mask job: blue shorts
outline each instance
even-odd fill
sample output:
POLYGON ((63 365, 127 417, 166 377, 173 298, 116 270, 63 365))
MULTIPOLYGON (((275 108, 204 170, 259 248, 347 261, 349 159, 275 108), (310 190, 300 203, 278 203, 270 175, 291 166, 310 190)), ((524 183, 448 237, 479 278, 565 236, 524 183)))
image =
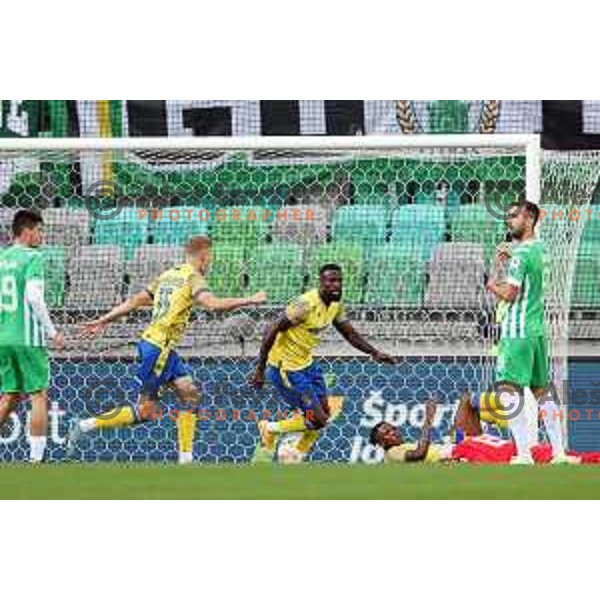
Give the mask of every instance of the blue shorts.
POLYGON ((140 362, 137 377, 137 387, 139 393, 150 397, 156 400, 161 387, 179 378, 190 376, 190 373, 180 356, 175 351, 170 351, 165 360, 162 356, 162 350, 157 346, 145 340, 141 340, 137 345, 138 353, 140 362), (165 362, 161 369, 161 362, 165 362))
POLYGON ((266 371, 266 378, 275 388, 281 395, 286 403, 295 410, 298 409, 304 412, 311 410, 317 405, 323 404, 327 397, 327 390, 325 381, 320 368, 315 362, 305 369, 297 371, 283 371, 271 365, 269 365, 266 371))

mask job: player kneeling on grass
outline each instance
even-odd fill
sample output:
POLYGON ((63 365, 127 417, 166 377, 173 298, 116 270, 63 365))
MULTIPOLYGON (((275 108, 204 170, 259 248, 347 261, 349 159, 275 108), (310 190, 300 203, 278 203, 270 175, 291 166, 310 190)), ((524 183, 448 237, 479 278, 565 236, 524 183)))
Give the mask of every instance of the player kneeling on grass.
POLYGON ((37 248, 42 244, 43 232, 43 220, 38 212, 27 210, 18 210, 14 217, 12 227, 14 244, 0 252, 0 389, 3 393, 0 399, 0 427, 4 424, 24 395, 29 395, 32 403, 30 449, 30 462, 39 462, 43 460, 47 437, 48 420, 47 399, 50 372, 48 352, 46 346, 46 337, 50 338, 57 349, 64 348, 64 335, 53 326, 44 298, 44 270, 42 254, 37 248))
POLYGON ((261 304, 266 301, 266 295, 263 291, 246 298, 217 298, 208 289, 204 276, 208 273, 211 261, 211 240, 203 235, 190 239, 186 246, 186 262, 165 271, 143 291, 137 294, 98 319, 81 325, 85 335, 93 336, 100 332, 109 324, 142 307, 154 305, 152 321, 138 342, 139 366, 136 382, 139 393, 136 406, 125 406, 94 417, 79 421, 69 433, 68 453, 72 454, 81 435, 93 430, 133 425, 150 420, 156 416, 156 402, 163 386, 171 386, 179 399, 189 408, 180 412, 177 419, 179 452, 179 463, 184 464, 191 462, 199 398, 199 393, 185 364, 175 350, 188 325, 193 307, 199 306, 209 311, 227 311, 243 307, 261 304))
MULTIPOLYGON (((476 399, 467 391, 461 397, 452 428, 455 442, 447 444, 431 444, 430 439, 431 429, 436 410, 436 402, 431 398, 426 405, 426 416, 418 444, 405 443, 400 433, 390 422, 380 422, 371 429, 370 443, 385 449, 385 462, 434 462, 455 461, 477 463, 509 464, 517 453, 516 445, 512 441, 496 436, 483 433, 482 421, 490 422, 501 428, 507 428, 507 421, 501 418, 503 409, 494 393, 484 393, 476 399)), ((538 444, 532 448, 532 455, 536 463, 548 463, 552 460, 553 450, 550 444, 538 444)), ((575 464, 581 462, 582 458, 578 456, 570 456, 568 461, 575 464)))
POLYGON ((295 447, 303 458, 319 438, 321 430, 341 412, 341 399, 329 397, 322 371, 314 361, 313 352, 320 342, 320 336, 331 324, 353 346, 379 362, 393 364, 395 359, 371 346, 352 326, 345 314, 342 299, 343 280, 341 267, 335 264, 326 264, 321 267, 319 288, 310 290, 288 305, 284 314, 269 326, 261 346, 258 365, 250 381, 253 386, 261 388, 267 379, 295 412, 293 417, 275 422, 259 421, 260 442, 254 456, 254 462, 271 461, 274 456, 278 436, 283 433, 303 432, 295 447))

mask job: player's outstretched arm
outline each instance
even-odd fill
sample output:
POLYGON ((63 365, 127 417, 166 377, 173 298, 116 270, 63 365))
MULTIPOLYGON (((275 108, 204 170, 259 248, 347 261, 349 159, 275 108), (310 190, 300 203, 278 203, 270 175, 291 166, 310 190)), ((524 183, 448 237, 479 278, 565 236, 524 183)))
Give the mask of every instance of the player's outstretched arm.
POLYGON ((407 451, 404 458, 405 462, 415 462, 424 461, 428 452, 430 444, 430 438, 431 430, 437 407, 436 399, 429 398, 426 403, 425 420, 422 429, 420 438, 416 448, 413 450, 407 451))
POLYGON ((149 291, 144 290, 126 300, 98 319, 84 323, 80 327, 83 337, 89 337, 94 336, 100 332, 109 324, 142 307, 152 305, 153 299, 149 291))
POLYGON ((267 296, 265 292, 261 291, 249 297, 233 298, 221 298, 214 296, 210 291, 203 291, 196 296, 195 303, 208 311, 223 312, 229 311, 249 306, 254 306, 262 304, 267 301, 267 296))
POLYGON ((348 321, 339 322, 334 321, 334 325, 340 334, 354 347, 364 353, 369 355, 378 362, 393 364, 397 361, 395 358, 377 349, 364 339, 360 333, 354 329, 353 325, 348 321))
POLYGON ((294 325, 285 314, 270 324, 267 328, 261 344, 259 355, 258 364, 254 372, 250 378, 249 382, 253 387, 260 388, 264 385, 265 380, 264 376, 269 353, 279 333, 287 330, 294 325))

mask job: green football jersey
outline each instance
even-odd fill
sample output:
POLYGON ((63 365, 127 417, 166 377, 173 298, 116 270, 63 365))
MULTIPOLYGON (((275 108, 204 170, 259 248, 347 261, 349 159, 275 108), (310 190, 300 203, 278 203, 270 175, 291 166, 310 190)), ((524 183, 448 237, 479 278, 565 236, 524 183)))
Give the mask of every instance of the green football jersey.
POLYGON ((544 335, 546 331, 544 311, 544 251, 542 242, 538 240, 529 240, 514 246, 508 264, 506 282, 519 287, 519 292, 515 300, 509 306, 502 319, 501 332, 501 338, 525 338, 544 335))
POLYGON ((14 245, 0 252, 0 346, 18 346, 41 347, 46 345, 42 325, 35 315, 25 299, 25 289, 28 281, 37 280, 43 283, 44 277, 44 265, 42 253, 36 249, 18 245, 14 245))

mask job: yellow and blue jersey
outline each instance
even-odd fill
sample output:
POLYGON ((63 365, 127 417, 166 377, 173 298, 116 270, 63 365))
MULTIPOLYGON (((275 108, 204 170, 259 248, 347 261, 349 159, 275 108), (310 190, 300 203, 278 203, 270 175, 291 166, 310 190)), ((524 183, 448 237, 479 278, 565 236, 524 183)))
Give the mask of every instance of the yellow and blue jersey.
MULTIPOLYGON (((417 443, 404 443, 390 448, 385 452, 384 459, 385 462, 406 462, 406 452, 413 451, 417 448, 417 443)), ((430 444, 424 460, 425 463, 437 463, 448 459, 449 457, 451 447, 438 444, 430 444)))
POLYGON ((137 385, 139 393, 155 399, 163 386, 177 379, 189 376, 189 372, 182 359, 173 349, 180 341, 189 323, 195 298, 199 293, 208 289, 205 281, 190 264, 181 264, 165 271, 150 284, 147 289, 154 299, 153 319, 142 335, 142 340, 138 343, 139 363, 137 385))
POLYGON ((290 303, 286 308, 286 316, 293 325, 287 330, 278 334, 268 357, 268 364, 284 371, 298 371, 308 368, 313 362, 314 358, 313 353, 320 342, 322 333, 334 323, 343 323, 346 319, 344 308, 342 302, 333 302, 327 305, 321 299, 318 289, 314 289, 305 293, 290 303))
POLYGON ((200 292, 208 290, 208 286, 202 276, 189 264, 181 264, 165 271, 150 284, 147 289, 154 299, 154 308, 151 323, 142 334, 142 338, 158 347, 163 351, 169 350, 179 343, 189 323, 195 298, 200 292))

